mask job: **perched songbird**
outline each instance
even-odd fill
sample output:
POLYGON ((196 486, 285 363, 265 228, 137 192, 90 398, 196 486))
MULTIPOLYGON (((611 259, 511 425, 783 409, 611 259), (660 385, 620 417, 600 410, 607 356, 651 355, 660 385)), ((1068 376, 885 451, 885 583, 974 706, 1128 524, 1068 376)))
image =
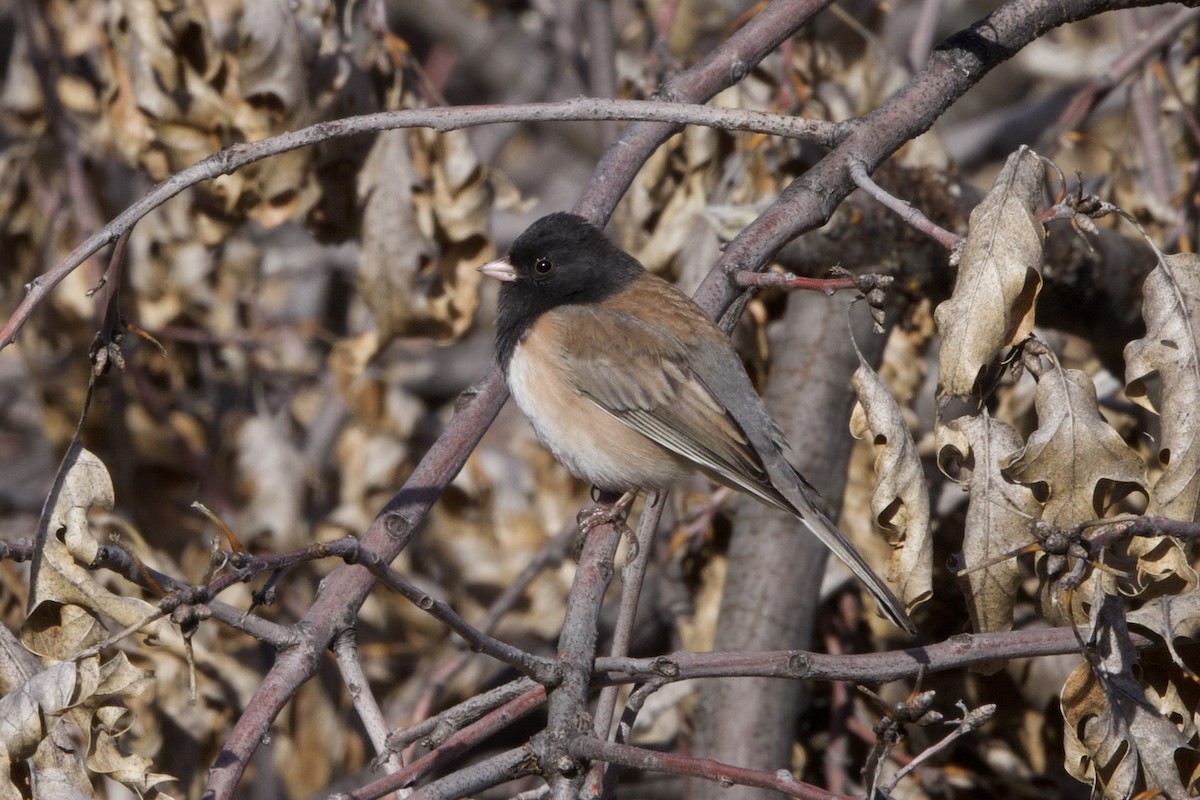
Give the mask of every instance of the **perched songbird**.
POLYGON ((496 338, 497 357, 512 395, 541 441, 569 471, 604 491, 661 490, 700 469, 716 480, 795 515, 862 580, 885 615, 905 631, 916 632, 897 599, 832 522, 815 505, 816 492, 786 459, 784 435, 763 405, 728 338, 690 298, 611 243, 601 231, 580 216, 556 212, 535 222, 515 240, 507 257, 479 267, 481 273, 503 282, 499 295, 496 338))

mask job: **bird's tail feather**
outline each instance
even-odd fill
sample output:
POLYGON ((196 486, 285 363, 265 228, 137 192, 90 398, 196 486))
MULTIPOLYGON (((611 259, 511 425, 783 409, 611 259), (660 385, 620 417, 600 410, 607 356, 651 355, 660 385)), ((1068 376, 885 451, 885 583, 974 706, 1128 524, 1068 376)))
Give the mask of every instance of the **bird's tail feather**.
POLYGON ((916 628, 905 612, 901 602, 884 582, 870 567, 843 533, 822 513, 810 503, 806 503, 807 507, 794 512, 809 529, 860 579, 875 600, 881 612, 892 622, 910 634, 916 634, 916 628))
POLYGON ((885 617, 910 634, 916 634, 916 628, 905 612, 900 601, 879 576, 875 574, 853 545, 827 516, 820 511, 816 504, 817 492, 781 454, 778 460, 786 471, 768 468, 772 478, 769 483, 752 481, 744 475, 730 470, 705 469, 718 482, 746 491, 769 505, 792 514, 801 520, 863 583, 885 617))

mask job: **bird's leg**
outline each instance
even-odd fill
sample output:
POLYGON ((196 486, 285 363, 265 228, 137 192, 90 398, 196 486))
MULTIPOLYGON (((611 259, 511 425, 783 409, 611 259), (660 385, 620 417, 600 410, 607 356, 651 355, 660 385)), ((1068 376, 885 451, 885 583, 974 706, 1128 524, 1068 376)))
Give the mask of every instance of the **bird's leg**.
POLYGON ((627 491, 611 504, 603 503, 581 510, 577 515, 577 523, 579 530, 574 552, 575 559, 577 562, 586 537, 594 528, 607 524, 620 526, 623 536, 632 537, 632 532, 625 524, 625 516, 637 495, 637 491, 627 491))

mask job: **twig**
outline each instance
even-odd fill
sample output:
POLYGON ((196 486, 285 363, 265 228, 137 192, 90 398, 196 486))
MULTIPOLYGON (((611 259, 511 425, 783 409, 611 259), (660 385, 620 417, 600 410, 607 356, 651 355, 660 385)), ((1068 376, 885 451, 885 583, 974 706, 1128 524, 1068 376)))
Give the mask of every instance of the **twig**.
POLYGON ((738 286, 745 288, 760 288, 798 289, 817 292, 832 296, 836 291, 859 289, 857 281, 851 277, 813 278, 788 272, 759 272, 748 270, 741 270, 736 273, 734 278, 738 286))
MULTIPOLYGON (((394 774, 359 788, 352 792, 341 795, 346 800, 369 800, 407 787, 458 757, 490 736, 500 731, 540 707, 545 702, 545 689, 537 687, 460 730, 432 751, 394 774)), ((495 782, 502 782, 531 772, 514 773, 506 775, 495 782)), ((465 776, 471 773, 474 767, 458 771, 455 775, 465 776)))
POLYGON ((957 723, 955 729, 941 740, 927 748, 900 769, 887 780, 881 783, 879 787, 885 796, 890 794, 900 780, 912 772, 919 766, 960 738, 977 729, 991 719, 997 708, 995 704, 986 704, 970 711, 959 701, 959 706, 965 715, 957 723))
POLYGON ((545 685, 554 685, 559 681, 559 666, 552 660, 531 654, 486 635, 464 620, 444 601, 437 599, 420 589, 393 570, 376 553, 364 552, 362 562, 381 583, 400 594, 465 639, 473 650, 489 655, 515 668, 545 685))
MULTIPOLYGON (((1156 203, 1155 211, 1169 208, 1172 194, 1172 183, 1170 159, 1161 131, 1163 116, 1161 105, 1154 92, 1154 79, 1151 71, 1141 66, 1130 77, 1129 85, 1130 103, 1138 133, 1138 143, 1142 156, 1142 168, 1150 195, 1156 203)), ((1158 22, 1148 25, 1143 22, 1142 9, 1129 9, 1118 13, 1119 20, 1117 27, 1122 44, 1128 49, 1136 47, 1140 39, 1149 36, 1158 22)))
POLYGON ((917 21, 910 36, 910 42, 907 54, 910 68, 914 71, 921 69, 927 62, 938 24, 945 6, 945 0, 922 0, 917 21))
POLYGON ((0 350, 9 345, 34 308, 41 303, 47 294, 85 259, 132 227, 146 214, 189 187, 235 171, 257 161, 293 150, 341 138, 392 129, 421 127, 443 132, 482 125, 537 121, 647 120, 679 124, 697 124, 724 130, 756 132, 801 139, 828 146, 835 143, 841 129, 832 123, 753 111, 679 103, 583 98, 553 103, 444 107, 383 112, 324 122, 254 142, 231 145, 164 180, 78 246, 57 265, 28 283, 26 296, 0 330, 0 350))
MULTIPOLYGON (((610 645, 610 657, 621 657, 628 653, 647 566, 651 557, 653 540, 665 505, 663 493, 659 493, 652 504, 647 504, 640 517, 636 538, 631 547, 622 570, 622 590, 617 620, 610 645)), ((601 738, 608 738, 618 695, 618 687, 614 685, 602 689, 597 705, 593 728, 595 735, 601 738)), ((599 765, 593 765, 588 776, 588 787, 582 796, 593 797, 599 794, 601 784, 605 779, 605 770, 599 765)))
POLYGON ((611 523, 594 527, 587 535, 574 581, 569 594, 559 646, 558 660, 563 670, 562 683, 549 693, 546 734, 539 758, 547 770, 552 797, 558 800, 575 800, 584 777, 584 765, 578 762, 570 749, 570 743, 589 728, 587 704, 599 628, 598 623, 605 593, 612 578, 613 563, 621 537, 617 526, 611 523))
MULTIPOLYGON (((205 798, 230 798, 250 758, 268 732, 272 721, 297 688, 315 672, 327 642, 353 619, 353 611, 361 606, 375 581, 370 572, 359 564, 340 568, 324 580, 323 589, 297 627, 304 637, 281 652, 231 731, 215 766, 210 770, 205 798)), ((403 549, 445 486, 459 472, 469 453, 498 412, 507 396, 499 370, 493 366, 457 405, 456 413, 437 441, 431 446, 401 490, 379 512, 362 537, 362 546, 389 562, 403 549)))
POLYGON ((349 628, 337 634, 331 645, 335 660, 351 701, 377 754, 383 758, 382 766, 389 775, 398 772, 404 765, 394 752, 388 752, 388 729, 384 715, 376 699, 363 669, 354 628, 349 628))
POLYGON ((741 785, 772 789, 803 800, 843 800, 844 796, 833 794, 815 786, 798 781, 787 771, 765 772, 728 765, 712 759, 696 758, 660 752, 613 742, 603 742, 592 737, 580 736, 571 741, 571 751, 576 757, 615 764, 629 768, 702 778, 724 786, 741 785))
MULTIPOLYGON (((596 98, 616 98, 618 89, 616 46, 611 0, 592 0, 583 4, 582 14, 589 50, 587 54, 588 84, 590 92, 596 98)), ((601 147, 607 147, 619 133, 618 123, 610 120, 597 125, 597 141, 601 147)))
MULTIPOLYGON (((529 560, 515 580, 508 584, 491 605, 476 627, 485 634, 491 634, 503 616, 509 612, 521 599, 532 582, 550 565, 560 563, 566 558, 576 533, 574 522, 563 526, 559 532, 542 546, 534 557, 529 560)), ((432 670, 427 686, 413 707, 412 718, 416 720, 424 719, 449 681, 469 660, 469 652, 459 650, 432 670)))
MULTIPOLYGON (((816 14, 831 4, 832 0, 773 0, 719 47, 708 54, 700 63, 665 82, 654 95, 662 101, 674 103, 703 102, 742 79, 751 67, 789 38, 816 14)), ((574 211, 600 225, 605 223, 646 159, 677 130, 677 125, 648 122, 627 126, 616 143, 607 150, 597 165, 587 188, 575 206, 574 211)), ((831 139, 819 142, 829 147, 845 133, 839 125, 827 131, 831 139)), ((710 315, 719 307, 708 307, 710 315)))
POLYGON ((509 750, 453 773, 416 790, 408 796, 408 800, 453 800, 474 795, 493 786, 526 776, 538 774, 537 764, 527 747, 509 750))
POLYGON ((877 184, 869 175, 866 166, 861 162, 855 161, 850 163, 849 172, 851 178, 857 186, 877 201, 899 215, 906 224, 923 233, 952 252, 962 241, 962 237, 939 226, 930 220, 918 209, 909 203, 890 194, 877 184))
POLYGON ((1200 18, 1200 8, 1189 8, 1181 10, 1168 20, 1158 23, 1154 30, 1138 43, 1117 58, 1105 73, 1094 78, 1074 95, 1054 125, 1043 133, 1036 148, 1042 155, 1051 156, 1057 151, 1062 134, 1075 128, 1108 93, 1133 73, 1136 69, 1157 52, 1175 40, 1179 32, 1200 18))
POLYGON ((1010 0, 983 19, 946 39, 932 54, 926 66, 901 89, 870 113, 849 123, 852 131, 824 158, 788 186, 783 194, 732 240, 695 294, 696 301, 704 308, 726 308, 739 290, 728 277, 743 269, 760 269, 788 241, 825 223, 854 187, 849 168, 860 163, 868 174, 903 145, 932 126, 937 118, 990 71, 1052 27, 1118 8, 1152 4, 1147 0, 1078 0, 1066 4, 1055 0, 1010 0))
POLYGON ((537 684, 529 678, 522 678, 491 690, 478 694, 434 716, 421 721, 388 737, 386 744, 388 750, 394 751, 402 749, 424 738, 428 747, 436 747, 463 727, 496 708, 538 688, 537 684))
MULTIPOLYGON (((682 652, 651 658, 598 658, 595 663, 599 679, 606 681, 637 682, 662 679, 669 681, 729 677, 764 677, 790 679, 840 680, 868 684, 884 683, 915 676, 922 670, 938 672, 990 661, 1072 653, 1078 650, 1073 628, 1051 628, 1005 632, 956 635, 941 643, 895 651, 835 656, 799 650, 781 651, 732 651, 701 653, 682 652)), ((1145 648, 1154 644, 1150 638, 1133 634, 1134 645, 1145 648)))

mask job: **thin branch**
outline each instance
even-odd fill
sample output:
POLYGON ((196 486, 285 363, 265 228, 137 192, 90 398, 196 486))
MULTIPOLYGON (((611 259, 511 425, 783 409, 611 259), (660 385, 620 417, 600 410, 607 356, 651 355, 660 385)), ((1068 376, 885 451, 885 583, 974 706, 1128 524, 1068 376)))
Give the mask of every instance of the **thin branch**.
POLYGON ((420 740, 424 740, 428 747, 437 747, 456 732, 492 710, 538 688, 537 684, 529 678, 522 678, 491 690, 477 694, 437 715, 421 721, 387 737, 386 748, 390 751, 398 751, 420 740))
POLYGON ((923 0, 920 4, 920 11, 915 25, 910 35, 910 41, 907 55, 910 67, 914 72, 922 68, 926 64, 936 32, 937 26, 945 7, 945 0, 923 0))
MULTIPOLYGON (((938 644, 867 654, 829 655, 800 650, 780 651, 734 651, 699 653, 683 652, 651 658, 597 658, 596 663, 597 676, 604 681, 641 682, 651 680, 675 681, 702 678, 738 677, 764 677, 797 680, 836 680, 870 684, 884 683, 915 676, 922 671, 939 672, 991 661, 1072 653, 1078 651, 1076 636, 1071 628, 1046 629, 958 635, 938 644)), ((1134 634, 1134 642, 1139 647, 1153 646, 1152 639, 1134 634)))
MULTIPOLYGON (((1149 193, 1157 203, 1156 211, 1170 208, 1173 180, 1170 155, 1161 130, 1164 117, 1162 105, 1154 90, 1155 81, 1152 72, 1143 66, 1138 69, 1129 82, 1130 104, 1138 132, 1138 146, 1141 152, 1142 170, 1149 193)), ((1130 49, 1140 44, 1140 40, 1149 37, 1158 23, 1148 25, 1143 22, 1144 17, 1141 9, 1130 9, 1118 13, 1121 20, 1117 25, 1122 44, 1130 49)))
MULTIPOLYGON (((1117 58, 1106 72, 1094 78, 1074 95, 1054 125, 1043 133, 1036 148, 1042 155, 1051 156, 1057 151, 1062 135, 1078 126, 1104 97, 1161 49, 1173 42, 1184 28, 1200 19, 1200 8, 1184 8, 1166 21, 1161 22, 1139 42, 1117 58)), ((1118 7, 1141 4, 1122 4, 1118 7)))
POLYGON ((605 593, 613 576, 613 563, 621 537, 619 525, 611 523, 594 527, 587 534, 576 575, 568 598, 559 645, 558 659, 563 671, 563 682, 550 692, 544 749, 539 756, 548 774, 552 797, 558 800, 576 800, 584 776, 584 767, 568 749, 570 741, 578 737, 588 718, 588 697, 599 630, 599 621, 605 593))
MULTIPOLYGON (((665 496, 661 493, 656 495, 652 504, 647 504, 640 518, 636 538, 628 553, 621 575, 622 581, 622 591, 617 619, 610 647, 610 657, 622 657, 628 653, 645 575, 652 551, 652 545, 665 504, 665 496)), ((614 685, 603 689, 597 703, 593 729, 599 738, 608 738, 618 696, 618 687, 614 685)), ((593 765, 588 778, 589 787, 583 796, 592 797, 597 796, 606 771, 598 765, 593 765)))
MULTIPOLYGON (((337 632, 352 622, 354 611, 362 605, 373 585, 374 577, 362 565, 350 565, 334 572, 324 580, 321 592, 298 626, 305 636, 280 654, 235 725, 209 774, 204 798, 230 798, 250 758, 268 732, 273 720, 300 684, 315 673, 325 646, 337 632)), ((499 369, 493 366, 459 402, 455 416, 418 464, 405 486, 382 508, 362 537, 362 546, 388 562, 404 548, 442 490, 457 473, 507 398, 499 369)))
POLYGON ((987 704, 969 711, 959 702, 964 714, 963 718, 958 721, 953 731, 936 743, 927 748, 900 769, 886 781, 879 785, 885 796, 890 794, 900 780, 913 772, 916 768, 947 748, 956 740, 976 730, 991 719, 997 708, 995 704, 987 704))
POLYGON ((225 175, 265 158, 328 141, 387 130, 418 127, 443 132, 484 125, 535 121, 644 120, 682 124, 692 124, 732 131, 744 131, 783 136, 833 146, 842 130, 834 123, 745 110, 678 103, 580 98, 554 103, 444 107, 383 112, 317 123, 311 126, 253 142, 233 144, 162 181, 73 250, 65 259, 26 285, 26 296, 0 330, 0 350, 10 344, 33 310, 55 286, 88 257, 116 239, 154 209, 191 186, 225 175))
MULTIPOLYGON (((459 731, 429 753, 392 775, 361 787, 352 792, 341 795, 346 800, 368 800, 411 786, 417 781, 453 760, 494 734, 505 729, 518 720, 540 707, 546 701, 545 689, 538 687, 509 702, 459 731)), ((524 774, 533 774, 529 771, 506 774, 494 783, 503 782, 524 774)), ((479 764, 458 771, 453 775, 468 776, 479 764)))
POLYGON ((919 231, 947 249, 952 251, 962 243, 962 237, 939 226, 930 220, 918 209, 906 201, 899 199, 887 192, 870 177, 864 164, 860 162, 852 162, 849 171, 850 177, 859 188, 886 207, 898 214, 905 223, 919 231))
POLYGON ((389 775, 398 772, 403 766, 397 755, 388 749, 388 727, 382 711, 372 691, 364 671, 354 629, 347 628, 335 637, 331 646, 343 683, 377 755, 383 756, 383 767, 389 775))
POLYGON ((381 583, 400 594, 465 639, 473 650, 489 655, 515 668, 545 685, 555 685, 560 677, 559 666, 555 661, 534 655, 482 633, 456 613, 446 602, 433 597, 419 588, 390 568, 376 553, 363 553, 363 563, 381 583))
MULTIPOLYGON (((525 565, 516 579, 509 583, 491 605, 476 627, 482 633, 491 634, 505 614, 512 610, 523 597, 531 584, 549 566, 561 563, 568 555, 577 531, 573 522, 563 526, 555 536, 545 542, 535 555, 525 565)), ((459 672, 468 661, 470 653, 464 650, 458 650, 451 656, 431 670, 428 685, 413 706, 412 720, 421 720, 426 717, 451 678, 459 672)))
MULTIPOLYGON (((671 78, 660 87, 654 96, 663 102, 680 103, 704 102, 721 91, 739 82, 759 62, 830 4, 833 0, 773 0, 728 39, 693 67, 671 78)), ((575 212, 602 226, 628 189, 639 169, 656 149, 678 129, 677 125, 646 122, 626 127, 616 143, 607 150, 595 168, 591 181, 575 206, 575 212)), ((840 135, 841 127, 831 132, 835 141, 840 135)))
POLYGON ((767 772, 742 768, 722 763, 713 759, 697 758, 655 751, 613 742, 604 742, 588 736, 580 736, 571 741, 571 751, 576 757, 616 764, 624 767, 706 779, 723 786, 742 785, 775 790, 803 800, 850 800, 844 796, 833 794, 813 785, 798 781, 786 770, 767 772))
POLYGON ((1115 9, 1155 4, 1154 0, 1082 0, 1066 3, 1055 0, 1010 0, 989 15, 945 40, 932 54, 928 64, 903 87, 872 112, 848 123, 853 130, 827 155, 787 187, 783 194, 732 240, 695 294, 696 301, 706 309, 723 309, 731 303, 739 290, 728 277, 744 269, 760 270, 783 245, 805 232, 825 224, 855 186, 849 171, 854 164, 862 164, 868 174, 910 140, 929 129, 946 110, 994 68, 1053 27, 1115 9))

